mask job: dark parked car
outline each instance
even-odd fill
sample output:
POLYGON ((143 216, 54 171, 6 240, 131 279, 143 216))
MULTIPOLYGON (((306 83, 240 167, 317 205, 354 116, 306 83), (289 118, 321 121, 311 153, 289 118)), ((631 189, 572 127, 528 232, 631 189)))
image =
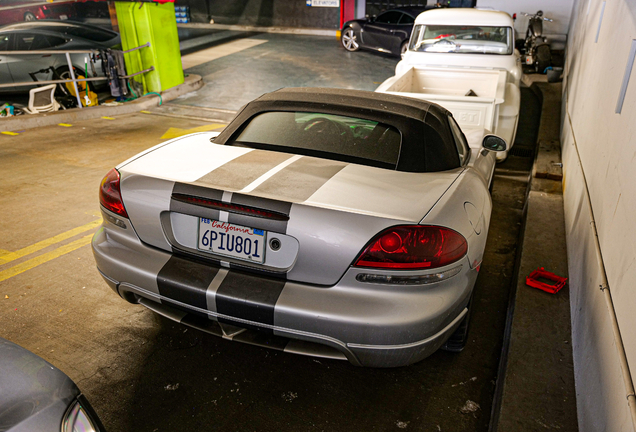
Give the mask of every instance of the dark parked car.
POLYGON ((7 340, 0 338, 0 431, 17 432, 73 432, 77 431, 94 432, 104 432, 103 426, 88 402, 70 378, 57 368, 31 352, 7 340))
POLYGON ((423 12, 435 6, 426 7, 403 7, 392 9, 382 13, 376 17, 348 21, 343 26, 341 33, 341 42, 344 48, 349 51, 356 51, 362 48, 375 50, 396 55, 401 55, 406 51, 416 17, 423 12))
POLYGON ((0 25, 24 21, 33 21, 45 19, 71 19, 75 17, 75 12, 73 6, 73 2, 58 2, 52 3, 40 1, 10 0, 0 0, 0 25))
MULTIPOLYGON (((99 27, 70 21, 48 20, 18 23, 0 27, 0 51, 31 51, 54 50, 82 50, 111 48, 119 46, 121 41, 118 33, 99 27)), ((51 55, 35 54, 31 55, 0 55, 0 83, 27 82, 33 80, 29 74, 53 66, 63 78, 68 78, 68 64, 63 54, 51 55)), ((75 54, 71 55, 73 66, 80 71, 84 70, 85 60, 89 54, 75 54)), ((0 89, 6 91, 26 90, 30 86, 19 86, 0 89)), ((52 79, 51 73, 37 75, 39 81, 52 79)), ((97 61, 95 67, 96 74, 101 75, 101 62, 97 61)), ((89 65, 89 76, 92 71, 89 65)))

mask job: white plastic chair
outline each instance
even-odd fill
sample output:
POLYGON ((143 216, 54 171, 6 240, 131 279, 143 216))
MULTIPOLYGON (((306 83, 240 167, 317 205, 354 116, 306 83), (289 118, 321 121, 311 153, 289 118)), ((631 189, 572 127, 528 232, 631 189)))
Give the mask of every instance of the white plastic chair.
POLYGON ((54 98, 54 93, 56 88, 56 84, 52 84, 41 87, 34 88, 29 91, 30 96, 29 99, 28 107, 22 109, 30 114, 34 114, 48 112, 56 111, 60 109, 60 106, 54 98))

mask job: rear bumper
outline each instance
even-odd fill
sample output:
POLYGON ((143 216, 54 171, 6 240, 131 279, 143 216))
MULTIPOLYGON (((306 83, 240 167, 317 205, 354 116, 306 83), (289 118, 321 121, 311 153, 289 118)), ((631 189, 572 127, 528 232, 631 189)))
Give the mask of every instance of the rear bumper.
MULTIPOLYGON (((169 253, 141 243, 130 226, 126 229, 117 228, 105 219, 104 225, 94 236, 92 246, 98 269, 111 288, 129 302, 142 304, 152 310, 176 321, 225 338, 311 356, 346 359, 355 365, 377 367, 393 367, 411 364, 423 359, 439 349, 457 327, 466 313, 466 308, 477 274, 466 262, 462 262, 462 271, 446 281, 420 286, 396 286, 361 283, 354 278, 362 270, 350 268, 336 285, 329 287, 319 287, 282 280, 280 293, 271 305, 254 303, 248 296, 233 299, 238 313, 230 314, 215 306, 214 280, 204 294, 208 305, 188 300, 188 296, 174 296, 160 289, 159 275, 165 273, 164 268, 175 257, 169 253), (258 314, 241 314, 241 304, 256 310, 272 308, 272 319, 258 319, 258 314)), ((234 269, 221 269, 213 263, 188 263, 204 271, 244 276, 234 269)), ((186 274, 177 286, 184 291, 195 290, 186 274)), ((258 285, 258 276, 247 276, 258 285)))

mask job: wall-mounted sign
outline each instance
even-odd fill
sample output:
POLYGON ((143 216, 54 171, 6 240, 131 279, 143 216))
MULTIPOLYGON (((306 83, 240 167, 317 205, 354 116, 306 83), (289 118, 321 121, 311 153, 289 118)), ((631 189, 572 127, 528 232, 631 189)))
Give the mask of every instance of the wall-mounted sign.
POLYGON ((306 5, 312 7, 340 7, 340 0, 306 0, 306 5))

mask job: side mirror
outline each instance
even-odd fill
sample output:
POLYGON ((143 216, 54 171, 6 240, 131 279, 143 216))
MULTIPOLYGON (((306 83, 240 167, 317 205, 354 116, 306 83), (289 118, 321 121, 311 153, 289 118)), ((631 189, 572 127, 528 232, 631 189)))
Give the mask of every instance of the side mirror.
POLYGON ((484 137, 482 142, 482 146, 487 150, 495 152, 507 151, 507 144, 505 140, 495 135, 489 134, 484 137))

